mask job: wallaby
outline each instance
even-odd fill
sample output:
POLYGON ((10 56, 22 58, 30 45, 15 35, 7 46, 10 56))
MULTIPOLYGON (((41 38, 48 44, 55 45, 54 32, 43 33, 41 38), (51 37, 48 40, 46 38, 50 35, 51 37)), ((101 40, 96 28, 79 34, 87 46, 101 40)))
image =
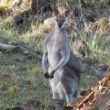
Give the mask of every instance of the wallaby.
POLYGON ((48 78, 49 78, 50 85, 52 90, 53 98, 56 102, 56 106, 54 107, 58 108, 59 106, 59 108, 63 106, 63 104, 61 104, 66 98, 67 106, 71 106, 72 104, 72 102, 77 93, 79 87, 80 75, 80 65, 78 60, 73 53, 69 45, 68 36, 66 31, 67 25, 67 18, 69 14, 69 10, 67 10, 62 14, 63 15, 59 14, 58 10, 56 10, 54 11, 55 17, 54 25, 52 30, 47 36, 44 41, 44 51, 42 59, 42 66, 44 73, 45 77, 48 78))

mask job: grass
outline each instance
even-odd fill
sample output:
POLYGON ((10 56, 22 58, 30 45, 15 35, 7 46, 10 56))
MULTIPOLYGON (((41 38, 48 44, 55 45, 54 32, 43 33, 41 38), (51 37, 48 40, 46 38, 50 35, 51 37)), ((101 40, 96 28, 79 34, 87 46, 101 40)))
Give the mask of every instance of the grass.
POLYGON ((13 53, 9 53, 11 54, 5 55, 2 57, 2 61, 4 62, 0 62, 0 70, 1 74, 0 79, 0 110, 4 110, 4 109, 16 104, 20 103, 20 105, 23 105, 28 99, 32 100, 33 98, 38 97, 36 98, 42 102, 42 105, 45 105, 47 102, 47 98, 49 102, 49 98, 51 98, 46 94, 50 94, 47 83, 47 80, 44 79, 42 72, 41 66, 37 60, 38 59, 33 59, 31 60, 25 59, 25 56, 24 56, 17 54, 13 55, 13 53), (16 61, 21 58, 21 59, 24 58, 23 60, 21 61, 16 61), (5 90, 2 88, 6 88, 5 90), (47 86, 47 90, 46 88, 47 86))

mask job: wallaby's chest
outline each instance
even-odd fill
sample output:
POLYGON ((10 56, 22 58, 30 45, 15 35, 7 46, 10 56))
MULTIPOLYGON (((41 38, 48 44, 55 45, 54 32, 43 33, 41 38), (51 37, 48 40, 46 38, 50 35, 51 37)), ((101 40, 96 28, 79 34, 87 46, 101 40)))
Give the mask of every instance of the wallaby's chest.
POLYGON ((59 52, 57 51, 61 50, 62 46, 63 48, 63 43, 60 42, 62 41, 54 38, 51 38, 48 43, 47 46, 48 53, 49 52, 59 52))

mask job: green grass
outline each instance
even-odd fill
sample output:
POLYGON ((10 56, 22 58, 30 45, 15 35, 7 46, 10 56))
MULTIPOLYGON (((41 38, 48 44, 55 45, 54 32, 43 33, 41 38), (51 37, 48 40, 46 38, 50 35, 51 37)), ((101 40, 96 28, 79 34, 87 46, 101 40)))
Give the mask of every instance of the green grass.
POLYGON ((80 88, 81 89, 86 89, 90 87, 91 86, 96 85, 98 80, 95 74, 93 74, 93 72, 89 70, 84 71, 81 75, 80 88))
POLYGON ((2 61, 4 62, 0 62, 0 70, 1 74, 0 79, 0 110, 4 110, 4 109, 9 107, 18 103, 20 103, 20 105, 23 105, 29 98, 30 100, 32 99, 36 97, 38 97, 36 98, 43 103, 41 104, 45 106, 48 104, 46 104, 49 100, 50 98, 48 94, 50 94, 48 85, 48 81, 45 79, 44 79, 40 63, 36 61, 39 59, 30 59, 32 60, 25 59, 25 56, 24 56, 17 54, 13 55, 13 53, 11 53, 7 55, 4 55, 4 57, 2 57, 2 61), (10 91, 10 88, 16 88, 16 92, 17 93, 13 94, 14 91, 10 91), (16 61, 21 58, 24 58, 24 59, 20 61, 16 61), (6 90, 3 90, 3 88, 6 88, 6 90), (7 76, 9 77, 6 77, 7 76))

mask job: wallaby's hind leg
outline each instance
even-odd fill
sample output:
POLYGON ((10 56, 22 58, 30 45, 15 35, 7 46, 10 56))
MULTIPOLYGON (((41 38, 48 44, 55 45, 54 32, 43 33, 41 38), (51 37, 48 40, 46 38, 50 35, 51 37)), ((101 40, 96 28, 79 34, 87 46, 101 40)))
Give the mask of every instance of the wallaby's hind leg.
POLYGON ((66 99, 67 105, 67 106, 71 106, 73 101, 73 95, 72 91, 68 90, 67 89, 64 84, 64 90, 66 99))
POLYGON ((52 91, 52 97, 53 95, 52 99, 53 97, 52 104, 52 105, 55 109, 56 110, 60 110, 61 106, 60 107, 60 102, 58 98, 58 94, 56 92, 56 87, 54 81, 54 79, 51 79, 50 82, 51 89, 52 91))
POLYGON ((62 79, 61 79, 63 87, 64 92, 66 97, 67 106, 71 106, 74 98, 77 94, 78 88, 79 87, 78 78, 76 74, 78 73, 75 73, 75 71, 67 67, 65 67, 63 73, 62 79))
POLYGON ((58 92, 59 98, 59 104, 61 108, 63 108, 65 100, 65 94, 63 89, 63 85, 62 85, 61 81, 57 84, 57 88, 56 86, 58 92))
POLYGON ((52 91, 52 98, 54 99, 58 99, 58 98, 55 88, 56 88, 53 80, 49 80, 51 89, 52 91))
POLYGON ((78 86, 77 82, 70 78, 70 80, 73 80, 71 82, 67 84, 63 83, 64 90, 66 98, 67 106, 72 106, 73 101, 75 96, 76 96, 78 88, 78 86))
POLYGON ((62 109, 64 105, 64 101, 65 97, 64 99, 65 96, 63 88, 61 82, 60 82, 56 84, 55 85, 54 79, 51 79, 50 81, 50 85, 52 90, 53 98, 53 104, 54 102, 53 106, 55 107, 55 110, 62 110, 62 109), (56 92, 57 90, 57 94, 56 92))
POLYGON ((67 106, 71 106, 75 97, 77 96, 78 87, 78 83, 74 80, 71 82, 71 86, 70 90, 71 88, 71 93, 68 93, 68 90, 66 90, 67 92, 66 101, 67 99, 67 106))

